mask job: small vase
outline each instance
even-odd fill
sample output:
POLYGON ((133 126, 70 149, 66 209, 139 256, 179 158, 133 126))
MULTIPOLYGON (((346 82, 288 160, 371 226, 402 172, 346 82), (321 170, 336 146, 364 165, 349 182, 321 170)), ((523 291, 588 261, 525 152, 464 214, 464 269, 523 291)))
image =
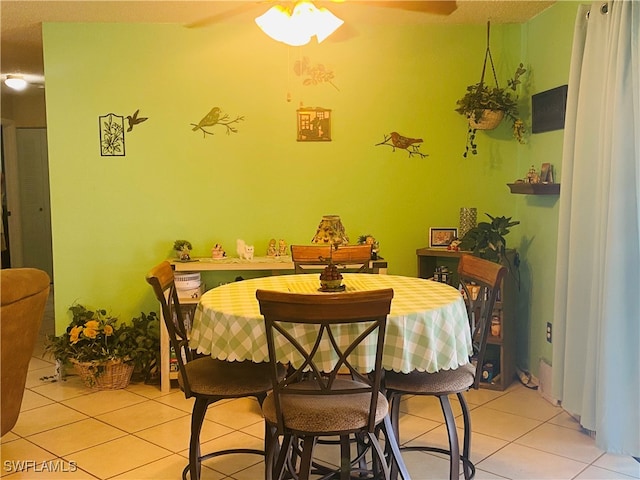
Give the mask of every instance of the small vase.
POLYGON ((461 207, 460 210, 460 219, 458 237, 460 239, 464 238, 467 232, 473 228, 477 225, 477 209, 472 207, 473 208, 461 207))

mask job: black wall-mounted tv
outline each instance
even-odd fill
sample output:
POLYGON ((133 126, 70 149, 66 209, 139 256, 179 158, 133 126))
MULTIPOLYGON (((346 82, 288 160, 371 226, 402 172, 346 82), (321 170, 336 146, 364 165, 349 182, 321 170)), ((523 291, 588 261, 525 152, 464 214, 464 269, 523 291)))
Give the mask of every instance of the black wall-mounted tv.
POLYGON ((564 127, 568 85, 564 85, 536 94, 532 95, 532 133, 540 133, 555 130, 563 129, 564 127))

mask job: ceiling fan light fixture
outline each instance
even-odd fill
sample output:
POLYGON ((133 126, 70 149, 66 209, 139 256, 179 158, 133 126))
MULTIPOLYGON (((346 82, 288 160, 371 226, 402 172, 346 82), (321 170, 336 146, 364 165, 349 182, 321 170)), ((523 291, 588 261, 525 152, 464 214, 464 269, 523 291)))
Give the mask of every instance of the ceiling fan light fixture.
POLYGON ((28 82, 20 75, 7 75, 4 82, 8 87, 14 90, 19 91, 26 89, 28 82))
POLYGON ((319 43, 320 43, 337 30, 340 26, 344 24, 344 21, 325 8, 320 8, 316 16, 315 32, 319 43))
POLYGON ((266 34, 275 40, 282 42, 285 40, 284 33, 287 31, 290 18, 289 14, 283 6, 274 6, 262 15, 256 18, 255 21, 259 28, 266 34))
POLYGON ((343 21, 324 8, 319 9, 312 3, 308 1, 302 1, 295 4, 292 12, 281 6, 274 6, 262 15, 255 19, 256 24, 271 38, 291 46, 300 46, 308 43, 315 34, 320 43, 344 23, 343 21))

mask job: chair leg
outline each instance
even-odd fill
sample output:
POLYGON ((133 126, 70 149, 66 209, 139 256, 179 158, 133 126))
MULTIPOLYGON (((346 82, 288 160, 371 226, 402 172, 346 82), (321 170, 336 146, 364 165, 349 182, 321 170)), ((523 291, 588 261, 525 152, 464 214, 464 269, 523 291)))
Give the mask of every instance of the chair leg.
POLYGON ((210 403, 209 399, 201 397, 196 397, 192 412, 191 423, 191 432, 189 450, 189 464, 190 480, 199 480, 201 471, 200 448, 200 443, 199 438, 203 422, 206 414, 207 408, 210 403))
MULTIPOLYGON (((383 470, 383 478, 386 480, 390 479, 390 469, 385 458, 385 453, 381 446, 375 433, 371 432, 366 433, 369 437, 370 444, 373 450, 375 450, 375 455, 378 458, 373 458, 373 463, 379 463, 383 470)), ((385 430, 386 440, 389 438, 385 430)), ((385 420, 389 418, 388 415, 385 420)), ((393 463, 393 460, 390 461, 393 463)))
MULTIPOLYGON (((284 478, 284 474, 290 460, 290 454, 294 440, 294 437, 290 435, 284 435, 277 457, 276 465, 267 466, 270 470, 273 476, 274 480, 280 480, 284 478)), ((274 447, 271 453, 274 459, 276 454, 275 452, 276 448, 274 447)), ((277 440, 277 432, 273 434, 277 440)))
POLYGON ((455 421, 449 399, 447 395, 438 395, 444 416, 448 434, 450 455, 450 480, 458 480, 459 474, 459 468, 460 458, 458 438, 455 421))
POLYGON ((350 451, 350 439, 349 435, 340 435, 340 480, 348 480, 350 477, 351 466, 350 451))
POLYGON ((315 442, 315 437, 310 436, 306 436, 302 438, 303 444, 303 448, 301 457, 300 462, 300 467, 298 475, 298 480, 309 480, 311 468, 312 457, 313 453, 313 449, 315 442))
POLYGON ((471 462, 471 455, 470 451, 471 445, 471 434, 472 436, 470 414, 466 400, 463 393, 458 393, 457 396, 462 410, 464 426, 463 452, 462 456, 463 460, 463 471, 465 480, 470 480, 475 475, 475 468, 471 462))
MULTIPOLYGON (((400 442, 399 439, 399 428, 400 406, 401 395, 395 394, 387 391, 387 396, 390 407, 389 419, 390 429, 395 440, 395 444, 399 447, 400 442)), ((390 464, 390 480, 396 480, 398 476, 398 471, 399 463, 392 461, 390 464)), ((395 454, 392 450, 388 452, 388 457, 392 459, 395 454)), ((386 449, 392 449, 392 445, 387 440, 386 445, 386 449)), ((403 478, 410 478, 407 476, 405 477, 405 472, 402 472, 403 478)), ((385 431, 386 438, 388 438, 388 436, 385 431)), ((399 458, 401 458, 399 452, 398 454, 399 458)), ((385 420, 385 426, 386 424, 386 418, 385 420)))
MULTIPOLYGON (((383 428, 385 435, 386 444, 391 450, 390 454, 388 455, 390 468, 389 474, 389 478, 397 478, 398 469, 404 480, 410 480, 410 476, 404 462, 394 430, 398 430, 396 421, 396 426, 392 425, 391 416, 387 415, 384 419, 383 424, 383 428)), ((397 399, 398 409, 399 411, 399 396, 397 399)))

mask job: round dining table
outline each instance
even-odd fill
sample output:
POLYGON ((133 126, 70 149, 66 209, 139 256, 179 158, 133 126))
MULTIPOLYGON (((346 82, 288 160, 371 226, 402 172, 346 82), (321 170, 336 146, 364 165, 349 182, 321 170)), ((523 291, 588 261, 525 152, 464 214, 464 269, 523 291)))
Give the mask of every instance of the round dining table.
MULTIPOLYGON (((463 297, 458 290, 446 284, 420 278, 392 275, 345 273, 343 283, 346 293, 352 292, 392 288, 394 295, 387 321, 382 363, 385 369, 406 373, 416 370, 430 372, 453 369, 469 362, 472 346, 469 323, 463 297)), ((325 295, 320 289, 319 275, 315 273, 261 277, 227 284, 212 289, 203 294, 195 312, 190 338, 190 347, 198 352, 222 360, 264 362, 269 360, 264 321, 255 294, 258 289, 297 293, 325 295)), ((360 355, 356 367, 362 371, 372 371, 373 355, 360 355)), ((278 351, 278 360, 284 362, 297 362, 292 351, 283 346, 278 351)), ((342 332, 346 339, 357 333, 345 328, 342 332)), ((295 332, 297 340, 304 342, 305 332, 295 332)), ((327 369, 331 368, 332 358, 327 358, 327 369)))

